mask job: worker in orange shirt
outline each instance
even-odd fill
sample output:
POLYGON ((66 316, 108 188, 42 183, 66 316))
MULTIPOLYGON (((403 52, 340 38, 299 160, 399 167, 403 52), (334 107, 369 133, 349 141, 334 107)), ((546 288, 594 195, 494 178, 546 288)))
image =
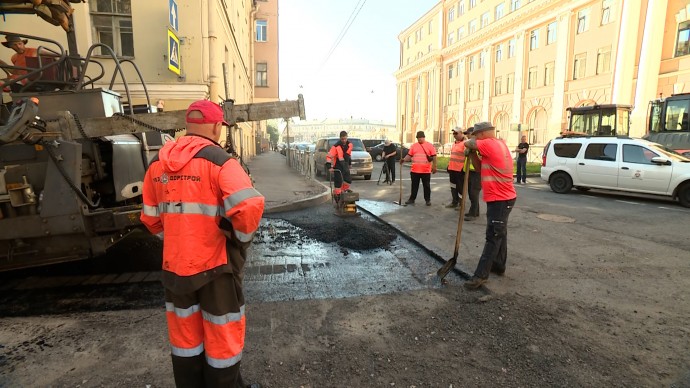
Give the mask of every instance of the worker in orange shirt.
POLYGON ((344 191, 349 190, 352 180, 350 173, 351 157, 353 146, 353 144, 348 141, 348 135, 346 131, 341 131, 339 135, 340 138, 338 142, 331 147, 326 158, 326 165, 334 180, 334 190, 333 194, 337 203, 340 198, 340 194, 344 191))
MULTIPOLYGON (((26 57, 38 57, 38 50, 34 48, 26 47, 28 40, 15 35, 5 35, 5 42, 0 42, 2 45, 15 51, 11 58, 11 61, 14 67, 27 68, 26 57)), ((23 69, 16 69, 9 68, 4 69, 9 75, 9 79, 15 79, 23 75, 27 74, 27 70, 23 69)), ((6 62, 0 60, 0 65, 9 66, 6 62)))
POLYGON ((472 278, 463 285, 469 289, 476 289, 486 283, 491 272, 501 276, 506 271, 508 219, 516 200, 516 192, 513 185, 513 159, 510 151, 504 141, 495 137, 495 127, 489 122, 481 122, 474 125, 473 138, 464 142, 467 150, 476 152, 468 152, 476 169, 481 171, 481 186, 484 193, 483 198, 487 205, 487 221, 485 237, 485 244, 479 262, 472 278), (481 159, 477 158, 477 152, 481 153, 481 159))
POLYGON ((407 205, 414 205, 418 191, 420 181, 422 182, 424 191, 424 197, 426 206, 431 206, 431 194, 430 181, 431 175, 437 173, 436 162, 436 151, 431 143, 426 142, 424 131, 418 131, 416 135, 418 142, 413 144, 410 148, 407 155, 400 162, 401 166, 406 161, 412 161, 411 174, 412 187, 409 199, 404 203, 407 205))
POLYGON ((143 188, 142 223, 154 234, 163 239, 163 262, 162 281, 165 288, 165 302, 174 378, 177 387, 261 387, 257 384, 245 384, 240 374, 240 362, 242 358, 246 328, 242 275, 248 248, 258 227, 264 208, 264 197, 253 188, 251 180, 238 161, 225 152, 218 143, 223 125, 229 125, 224 121, 222 107, 207 100, 191 103, 186 113, 187 132, 185 136, 165 144, 146 172, 143 188))

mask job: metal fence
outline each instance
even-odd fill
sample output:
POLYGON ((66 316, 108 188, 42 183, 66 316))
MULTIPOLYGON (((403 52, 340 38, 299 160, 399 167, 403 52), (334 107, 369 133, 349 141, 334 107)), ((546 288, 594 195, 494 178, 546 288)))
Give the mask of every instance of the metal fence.
POLYGON ((291 149, 287 150, 288 165, 309 179, 313 179, 316 175, 314 157, 314 153, 309 151, 291 149))

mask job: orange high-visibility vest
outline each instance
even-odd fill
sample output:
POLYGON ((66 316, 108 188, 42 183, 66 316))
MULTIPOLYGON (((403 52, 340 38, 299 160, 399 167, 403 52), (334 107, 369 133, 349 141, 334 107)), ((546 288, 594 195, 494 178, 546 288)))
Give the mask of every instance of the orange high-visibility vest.
POLYGON ((431 173, 432 169, 432 162, 429 162, 427 156, 436 156, 436 151, 432 144, 425 142, 421 144, 417 142, 413 144, 410 148, 408 153, 411 157, 412 164, 411 168, 411 172, 416 173, 431 173))
POLYGON ((253 188, 251 180, 237 161, 229 156, 218 144, 202 136, 189 135, 165 144, 146 172, 143 189, 143 208, 140 221, 153 233, 164 237, 163 260, 163 269, 181 276, 191 276, 231 262, 235 270, 240 271, 244 263, 234 263, 229 251, 227 238, 219 226, 222 220, 231 226, 233 238, 242 243, 250 242, 259 225, 264 208, 264 197, 253 188))
POLYGON ((483 198, 485 202, 508 200, 516 198, 516 194, 513 183, 513 162, 510 151, 506 145, 502 140, 494 138, 476 140, 477 148, 481 155, 481 185, 484 192, 483 198))
POLYGON ((465 157, 464 153, 465 147, 464 141, 456 141, 453 145, 451 149, 451 153, 448 166, 448 171, 462 171, 464 166, 465 157))
POLYGON ((350 158, 352 152, 353 144, 347 141, 347 148, 346 152, 343 152, 343 148, 340 141, 332 146, 327 155, 326 160, 334 169, 337 162, 345 162, 346 158, 350 158))

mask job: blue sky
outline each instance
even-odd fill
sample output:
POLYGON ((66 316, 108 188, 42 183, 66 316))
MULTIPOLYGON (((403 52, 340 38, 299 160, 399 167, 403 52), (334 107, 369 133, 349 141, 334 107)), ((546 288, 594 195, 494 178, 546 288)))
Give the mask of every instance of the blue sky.
POLYGON ((360 0, 281 0, 279 4, 280 99, 295 99, 298 93, 304 94, 307 120, 319 119, 364 118, 395 123, 396 107, 396 83, 393 73, 399 68, 399 47, 398 34, 436 5, 437 0, 366 0, 357 17, 336 49, 324 64, 327 55, 360 0))

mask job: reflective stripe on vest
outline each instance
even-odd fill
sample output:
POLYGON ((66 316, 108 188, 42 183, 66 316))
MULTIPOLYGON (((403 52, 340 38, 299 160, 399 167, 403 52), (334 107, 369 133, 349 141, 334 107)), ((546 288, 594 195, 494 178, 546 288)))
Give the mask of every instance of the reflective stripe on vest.
POLYGON ((144 205, 143 211, 146 215, 158 217, 162 214, 197 214, 215 217, 216 216, 220 216, 224 214, 224 210, 220 206, 197 203, 173 202, 160 202, 157 207, 153 206, 144 205))
POLYGON ((226 212, 230 210, 242 202, 250 198, 259 197, 263 197, 258 191, 253 188, 247 188, 238 191, 229 196, 224 199, 224 203, 225 211, 226 212))

